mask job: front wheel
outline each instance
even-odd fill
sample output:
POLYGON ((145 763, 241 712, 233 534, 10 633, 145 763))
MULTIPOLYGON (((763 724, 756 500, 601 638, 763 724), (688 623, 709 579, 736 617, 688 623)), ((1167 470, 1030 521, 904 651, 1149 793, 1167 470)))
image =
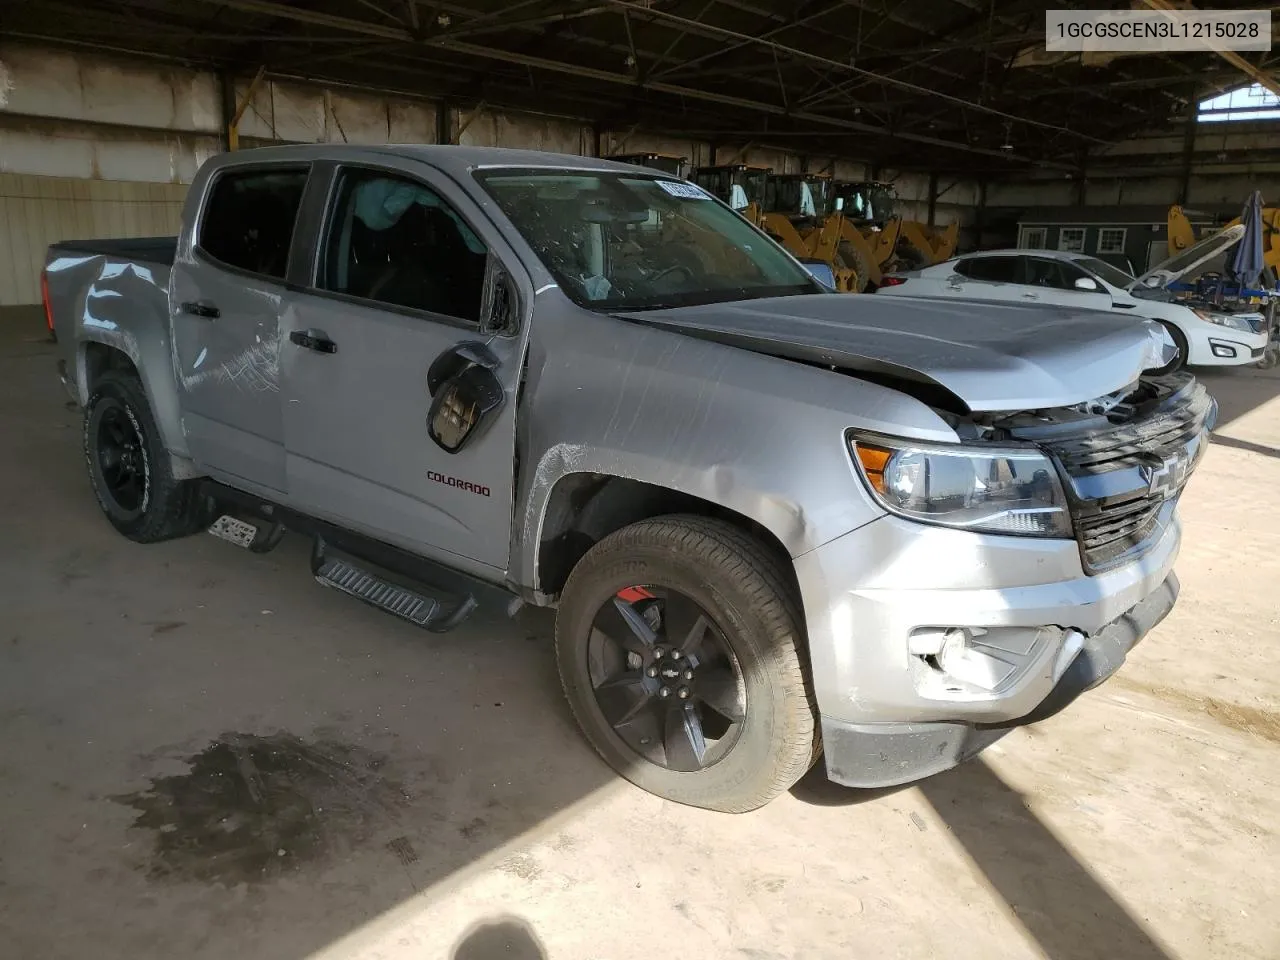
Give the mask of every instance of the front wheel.
POLYGON ((641 522, 605 537, 578 562, 563 592, 555 626, 559 671, 569 703, 587 738, 609 765, 639 787, 669 800, 727 812, 742 812, 759 807, 787 789, 809 769, 818 750, 815 712, 804 674, 800 609, 780 561, 758 542, 729 524, 698 517, 670 516, 641 522))
POLYGON ((1161 324, 1169 334, 1175 345, 1178 354, 1168 364, 1153 372, 1157 375, 1164 375, 1176 372, 1184 368, 1187 362, 1189 351, 1188 344, 1185 336, 1180 329, 1170 323, 1161 322, 1161 324))

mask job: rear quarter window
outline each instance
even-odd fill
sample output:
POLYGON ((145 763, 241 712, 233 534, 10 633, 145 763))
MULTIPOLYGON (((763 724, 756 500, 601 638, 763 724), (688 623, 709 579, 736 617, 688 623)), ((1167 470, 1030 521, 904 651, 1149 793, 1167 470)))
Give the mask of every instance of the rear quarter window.
POLYGON ((955 267, 956 272, 972 279, 993 282, 1011 283, 1016 281, 1018 269, 1018 258, 1014 256, 999 256, 995 257, 976 257, 960 260, 955 267))

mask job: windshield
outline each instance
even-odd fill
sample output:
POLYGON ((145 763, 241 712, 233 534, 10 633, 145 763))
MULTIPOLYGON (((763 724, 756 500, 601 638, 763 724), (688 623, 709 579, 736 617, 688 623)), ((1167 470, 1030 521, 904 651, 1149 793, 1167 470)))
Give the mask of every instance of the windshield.
POLYGON ((822 292, 807 271, 737 214, 691 183, 617 173, 487 170, 475 175, 565 291, 578 304, 595 309, 644 309, 822 292))
POLYGON ((1085 258, 1074 261, 1076 264, 1112 286, 1124 289, 1134 282, 1134 277, 1122 270, 1096 258, 1085 258))

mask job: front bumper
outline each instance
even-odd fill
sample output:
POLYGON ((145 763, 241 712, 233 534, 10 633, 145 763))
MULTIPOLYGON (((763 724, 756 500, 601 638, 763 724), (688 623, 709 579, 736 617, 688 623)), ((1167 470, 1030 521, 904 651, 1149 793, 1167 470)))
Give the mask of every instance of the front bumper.
POLYGON ((863 724, 822 717, 822 733, 828 778, 850 787, 882 787, 914 781, 946 770, 972 757, 1015 727, 1038 722, 1060 712, 1086 691, 1102 683, 1118 670, 1130 650, 1172 610, 1180 588, 1175 574, 1171 574, 1159 589, 1118 619, 1090 637, 1050 693, 1031 713, 1019 718, 991 724, 971 724, 952 722, 863 724))
POLYGON ((1252 362, 1262 355, 1266 348, 1268 337, 1268 332, 1252 333, 1229 328, 1215 327, 1211 330, 1199 331, 1201 335, 1189 345, 1188 363, 1194 366, 1239 365, 1252 362))
POLYGON ((1095 576, 1084 575, 1076 542, 975 534, 884 517, 797 559, 796 567, 805 606, 814 686, 822 721, 828 773, 836 781, 856 786, 878 786, 907 782, 949 768, 999 738, 1010 727, 1048 717, 1116 670, 1134 643, 1169 612, 1178 589, 1171 571, 1181 537, 1175 516, 1142 557, 1095 576), (967 638, 959 661, 920 655, 920 639, 946 630, 967 638))

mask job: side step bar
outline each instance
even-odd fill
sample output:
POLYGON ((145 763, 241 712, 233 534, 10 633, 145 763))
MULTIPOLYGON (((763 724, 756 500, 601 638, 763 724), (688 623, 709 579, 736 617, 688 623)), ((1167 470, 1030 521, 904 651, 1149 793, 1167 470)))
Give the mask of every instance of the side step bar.
POLYGON ((341 591, 431 632, 445 632, 456 627, 466 620, 478 606, 474 596, 469 595, 446 602, 388 580, 350 558, 337 554, 322 536, 316 535, 311 560, 312 571, 318 583, 341 591))

